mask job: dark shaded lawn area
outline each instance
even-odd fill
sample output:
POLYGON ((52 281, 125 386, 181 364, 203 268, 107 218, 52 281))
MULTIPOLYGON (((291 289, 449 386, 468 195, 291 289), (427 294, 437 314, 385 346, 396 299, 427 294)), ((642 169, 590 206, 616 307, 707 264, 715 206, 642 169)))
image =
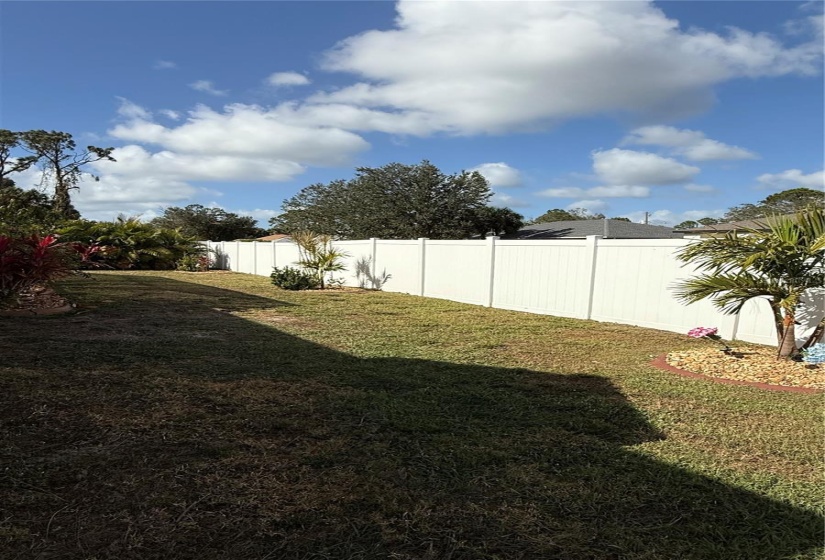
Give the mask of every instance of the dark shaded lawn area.
MULTIPOLYGON (((267 297, 159 276, 102 274, 92 283, 74 279, 66 286, 92 307, 74 316, 32 319, 0 319, 0 421, 2 473, 0 480, 0 559, 174 559, 748 559, 817 558, 823 519, 808 509, 739 488, 635 451, 632 446, 667 438, 604 375, 574 371, 542 372, 392 356, 361 358, 285 332, 288 325, 300 325, 301 296, 267 297), (270 313, 270 326, 237 316, 250 311, 270 313)), ((343 322, 329 328, 348 329, 343 322)))

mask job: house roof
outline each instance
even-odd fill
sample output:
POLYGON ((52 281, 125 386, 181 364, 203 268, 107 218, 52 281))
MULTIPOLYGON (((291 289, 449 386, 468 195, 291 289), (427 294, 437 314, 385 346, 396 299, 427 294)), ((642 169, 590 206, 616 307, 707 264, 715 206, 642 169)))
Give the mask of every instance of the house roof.
POLYGON ((752 220, 734 221, 692 228, 684 228, 673 230, 677 232, 686 234, 709 233, 725 233, 733 231, 752 230, 762 231, 767 230, 772 220, 779 218, 790 217, 794 217, 798 214, 788 214, 784 215, 776 215, 752 220))
POLYGON ((671 227, 642 224, 610 219, 596 219, 594 220, 583 220, 561 221, 533 224, 522 228, 516 233, 502 236, 502 239, 541 239, 582 238, 593 235, 599 235, 605 238, 620 239, 653 239, 684 238, 684 233, 675 233, 671 227))
POLYGON ((286 234, 272 234, 266 236, 257 238, 257 241, 277 241, 290 238, 290 236, 286 234))

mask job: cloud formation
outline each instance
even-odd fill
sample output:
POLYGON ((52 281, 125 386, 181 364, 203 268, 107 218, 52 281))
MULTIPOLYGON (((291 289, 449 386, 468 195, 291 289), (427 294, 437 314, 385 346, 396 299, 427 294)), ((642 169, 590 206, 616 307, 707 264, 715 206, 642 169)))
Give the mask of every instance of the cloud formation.
MULTIPOLYGON (((821 41, 813 40, 789 47, 771 35, 730 28, 723 34, 692 28, 686 31, 651 2, 467 2, 402 0, 398 3, 395 29, 367 31, 343 40, 325 54, 323 69, 357 75, 361 81, 342 89, 318 93, 310 98, 311 109, 301 112, 305 118, 326 105, 350 107, 351 129, 425 135, 437 132, 471 134, 543 129, 563 119, 606 114, 633 114, 646 119, 674 118, 702 111, 712 104, 714 87, 734 78, 818 74, 822 58, 821 41), (415 126, 405 117, 414 115, 415 126)), ((716 152, 697 149, 691 155, 700 158, 712 157, 716 152)))
POLYGON ((165 126, 144 118, 135 119, 117 125, 108 132, 111 136, 126 141, 158 145, 167 150, 178 153, 219 156, 256 157, 314 165, 338 165, 348 163, 353 155, 368 148, 369 144, 357 134, 333 127, 287 124, 279 117, 278 112, 255 105, 229 104, 220 112, 201 105, 190 111, 186 121, 176 126, 165 126))
POLYGON ((311 83, 309 79, 305 75, 295 72, 279 72, 271 74, 267 79, 266 82, 270 85, 277 87, 288 86, 296 86, 307 85, 311 83))
POLYGON ((655 125, 638 128, 632 131, 622 140, 621 144, 650 145, 671 148, 671 153, 683 156, 687 159, 693 161, 730 160, 758 159, 758 155, 751 151, 740 147, 726 144, 706 137, 703 132, 685 129, 678 129, 671 126, 655 125))
POLYGON ((520 172, 516 169, 503 162, 498 162, 494 163, 483 163, 467 171, 476 171, 482 175, 488 182, 492 188, 507 188, 518 187, 522 185, 522 178, 520 172))
POLYGON ((619 185, 609 185, 589 188, 568 187, 564 188, 556 188, 546 189, 535 194, 544 197, 559 198, 600 197, 609 198, 623 198, 627 197, 640 198, 648 197, 650 193, 650 188, 645 186, 619 185))
POLYGON ((215 87, 213 82, 208 80, 199 80, 189 84, 189 87, 197 91, 203 92, 215 96, 224 96, 228 95, 229 91, 227 90, 220 90, 215 87))
POLYGON ((820 171, 807 174, 798 169, 792 169, 773 174, 761 174, 756 180, 764 186, 777 190, 782 190, 800 187, 804 187, 821 190, 825 190, 825 171, 820 171))
POLYGON ((177 65, 175 62, 167 60, 158 60, 152 65, 153 69, 158 70, 163 70, 176 69, 177 65))
POLYGON ((692 180, 694 176, 701 171, 698 167, 687 165, 671 158, 662 157, 651 153, 615 148, 613 149, 593 152, 593 170, 600 179, 610 185, 666 185, 684 183, 692 180))

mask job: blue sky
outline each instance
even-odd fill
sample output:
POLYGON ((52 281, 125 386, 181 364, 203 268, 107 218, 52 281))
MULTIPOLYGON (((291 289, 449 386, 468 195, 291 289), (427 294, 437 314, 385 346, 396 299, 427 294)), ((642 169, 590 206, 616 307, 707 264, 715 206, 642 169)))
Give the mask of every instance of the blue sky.
MULTIPOLYGON (((101 180, 83 182, 74 202, 86 218, 109 219, 121 213, 152 218, 165 207, 199 203, 257 217, 264 225, 285 200, 309 184, 351 177, 356 167, 430 160, 447 173, 477 169, 491 181, 496 205, 509 206, 530 219, 552 208, 583 208, 640 222, 647 211, 655 222, 666 224, 723 214, 726 209, 795 186, 823 189, 822 2, 752 1, 652 2, 422 2, 0 2, 0 127, 16 130, 43 128, 71 132, 81 145, 115 146, 117 162, 89 167, 101 180)), ((31 171, 16 178, 20 186, 33 186, 39 176, 31 171)))

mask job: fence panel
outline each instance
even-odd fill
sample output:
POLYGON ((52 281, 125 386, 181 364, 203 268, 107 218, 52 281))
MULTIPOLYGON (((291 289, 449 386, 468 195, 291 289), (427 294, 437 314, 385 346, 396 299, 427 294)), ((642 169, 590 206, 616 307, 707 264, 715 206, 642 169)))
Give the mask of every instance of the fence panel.
POLYGON ((734 336, 735 318, 719 312, 706 300, 685 306, 673 297, 673 284, 678 280, 690 277, 694 271, 681 265, 674 257, 675 251, 689 242, 682 240, 600 240, 598 246, 591 318, 600 321, 622 323, 678 332, 686 332, 696 326, 718 326, 721 337, 728 338, 734 336))
POLYGON ((255 266, 256 274, 262 276, 270 276, 275 265, 275 258, 273 248, 275 244, 274 242, 254 242, 255 256, 255 266))
POLYGON ((375 266, 371 273, 372 282, 365 287, 372 287, 386 291, 419 295, 421 273, 419 265, 420 249, 421 244, 417 241, 413 240, 383 241, 379 239, 376 244, 375 266))
POLYGON ((490 272, 488 258, 488 247, 485 241, 439 241, 426 241, 426 264, 424 274, 424 296, 451 300, 466 303, 485 305, 489 295, 490 272))
POLYGON ((332 277, 344 280, 344 285, 354 287, 369 287, 366 279, 363 273, 363 263, 373 261, 372 250, 373 244, 372 240, 356 240, 354 241, 336 241, 334 244, 335 248, 345 251, 349 255, 342 261, 345 267, 344 271, 334 273, 332 277))
POLYGON ((493 307, 568 317, 585 317, 589 292, 587 278, 589 274, 589 265, 587 261, 584 240, 560 240, 556 241, 497 241, 495 249, 495 275, 493 285, 493 307))

